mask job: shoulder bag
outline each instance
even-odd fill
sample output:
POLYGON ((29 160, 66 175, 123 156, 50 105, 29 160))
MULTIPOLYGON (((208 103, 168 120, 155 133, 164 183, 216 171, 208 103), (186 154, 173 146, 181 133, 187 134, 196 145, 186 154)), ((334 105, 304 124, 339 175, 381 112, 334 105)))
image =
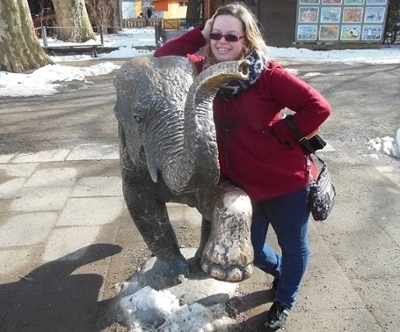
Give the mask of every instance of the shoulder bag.
POLYGON ((311 156, 312 153, 319 161, 323 165, 316 180, 310 183, 310 187, 307 201, 313 217, 317 221, 323 221, 328 217, 333 208, 336 194, 335 186, 333 185, 328 168, 325 162, 315 154, 316 150, 322 149, 327 144, 319 135, 315 135, 312 139, 308 140, 298 129, 291 115, 286 115, 285 120, 289 128, 302 145, 307 155, 311 156))

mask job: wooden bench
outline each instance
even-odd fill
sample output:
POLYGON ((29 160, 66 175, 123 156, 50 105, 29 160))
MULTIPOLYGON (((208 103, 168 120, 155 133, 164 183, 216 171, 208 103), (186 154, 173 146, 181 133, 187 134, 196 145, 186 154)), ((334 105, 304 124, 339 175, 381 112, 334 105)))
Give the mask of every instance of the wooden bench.
MULTIPOLYGON (((58 54, 63 54, 63 55, 72 53, 77 54, 79 54, 90 53, 91 57, 97 57, 100 50, 104 51, 104 48, 102 44, 96 44, 94 45, 75 45, 67 46, 63 45, 43 46, 42 47, 47 54, 54 56, 58 54)), ((113 49, 117 49, 119 48, 115 48, 113 49)))
POLYGON ((104 47, 103 28, 101 24, 98 28, 98 31, 100 31, 100 43, 79 45, 80 44, 72 45, 48 45, 47 40, 47 34, 45 26, 42 29, 43 42, 44 44, 42 47, 45 52, 50 55, 54 56, 58 54, 71 54, 69 53, 79 54, 90 53, 91 57, 97 57, 100 50, 110 52, 119 48, 109 48, 111 47, 106 48, 104 47))

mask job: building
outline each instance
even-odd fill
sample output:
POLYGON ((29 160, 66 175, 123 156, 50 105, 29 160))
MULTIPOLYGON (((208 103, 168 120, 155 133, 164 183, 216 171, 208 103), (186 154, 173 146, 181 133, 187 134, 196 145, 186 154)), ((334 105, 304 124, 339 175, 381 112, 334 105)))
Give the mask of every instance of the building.
POLYGON ((153 0, 154 7, 154 11, 152 12, 159 13, 163 13, 161 14, 163 18, 168 19, 175 18, 182 19, 186 18, 186 13, 188 4, 188 0, 153 0))
MULTIPOLYGON (((307 47, 313 49, 367 48, 379 48, 383 41, 389 0, 267 0, 242 0, 252 11, 261 23, 263 35, 268 45, 278 47, 307 47)), ((203 0, 203 20, 209 19, 219 6, 233 2, 229 0, 203 0)))

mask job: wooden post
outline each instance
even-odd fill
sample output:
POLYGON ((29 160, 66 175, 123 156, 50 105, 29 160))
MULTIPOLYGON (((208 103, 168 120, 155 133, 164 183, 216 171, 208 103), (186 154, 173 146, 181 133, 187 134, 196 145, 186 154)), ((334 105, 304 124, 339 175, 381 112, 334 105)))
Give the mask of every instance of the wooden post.
POLYGON ((203 24, 210 18, 211 18, 215 11, 214 0, 204 0, 203 3, 203 24))

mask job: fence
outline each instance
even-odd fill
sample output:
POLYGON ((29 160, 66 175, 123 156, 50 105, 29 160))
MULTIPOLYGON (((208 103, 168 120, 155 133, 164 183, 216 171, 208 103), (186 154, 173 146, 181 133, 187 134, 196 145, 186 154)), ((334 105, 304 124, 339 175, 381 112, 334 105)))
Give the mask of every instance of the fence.
POLYGON ((162 28, 165 30, 179 30, 181 26, 180 23, 180 19, 163 19, 162 24, 162 28))
POLYGON ((163 20, 160 18, 131 18, 129 19, 123 19, 122 22, 122 28, 142 28, 148 26, 156 26, 158 22, 159 23, 163 20))
POLYGON ((162 29, 167 30, 177 30, 186 29, 190 27, 199 25, 202 21, 198 19, 183 19, 175 18, 171 19, 155 18, 133 18, 129 19, 122 19, 122 28, 142 28, 147 26, 151 26, 155 27, 161 25, 162 29))

